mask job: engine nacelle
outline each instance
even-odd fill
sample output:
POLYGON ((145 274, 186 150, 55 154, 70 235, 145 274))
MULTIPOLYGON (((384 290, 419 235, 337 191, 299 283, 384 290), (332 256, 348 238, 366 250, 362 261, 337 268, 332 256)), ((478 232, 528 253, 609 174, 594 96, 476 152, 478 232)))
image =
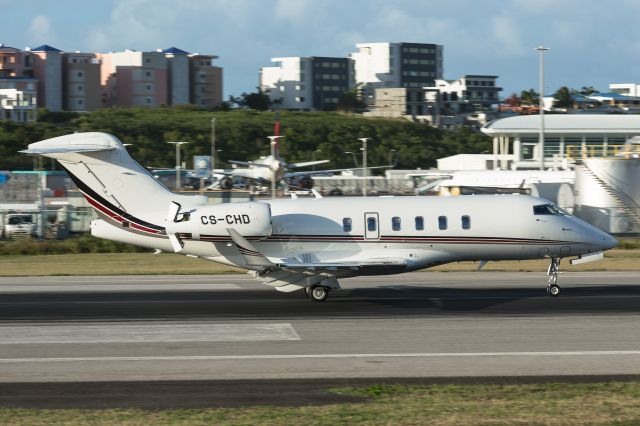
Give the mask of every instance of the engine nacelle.
POLYGON ((170 209, 166 227, 167 234, 188 234, 192 240, 205 240, 209 237, 229 237, 227 229, 232 228, 245 237, 251 237, 270 236, 272 231, 270 207, 267 203, 251 202, 229 203, 217 205, 210 205, 193 208, 187 211, 181 211, 179 206, 174 204, 170 209))

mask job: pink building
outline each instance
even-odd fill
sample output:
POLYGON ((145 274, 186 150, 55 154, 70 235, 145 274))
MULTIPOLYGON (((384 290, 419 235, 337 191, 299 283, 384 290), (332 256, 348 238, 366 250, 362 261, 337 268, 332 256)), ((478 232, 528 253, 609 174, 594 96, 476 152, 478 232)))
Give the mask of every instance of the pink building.
POLYGON ((101 62, 101 84, 103 92, 103 106, 142 106, 155 107, 169 104, 168 93, 168 78, 167 61, 163 52, 142 52, 127 50, 127 51, 96 55, 101 62))
POLYGON ((49 109, 51 111, 61 111, 63 108, 63 93, 62 62, 62 51, 49 45, 43 45, 30 50, 33 57, 33 65, 34 77, 39 81, 38 88, 38 106, 49 109))

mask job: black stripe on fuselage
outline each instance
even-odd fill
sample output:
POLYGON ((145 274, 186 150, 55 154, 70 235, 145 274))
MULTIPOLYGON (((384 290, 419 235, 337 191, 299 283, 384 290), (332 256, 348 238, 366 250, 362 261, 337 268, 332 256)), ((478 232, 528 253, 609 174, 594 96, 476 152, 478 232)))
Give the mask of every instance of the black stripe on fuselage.
POLYGON ((81 191, 89 196, 99 203, 131 222, 133 222, 145 227, 164 232, 165 228, 145 221, 125 212, 108 201, 96 192, 66 168, 62 166, 74 183, 81 191))

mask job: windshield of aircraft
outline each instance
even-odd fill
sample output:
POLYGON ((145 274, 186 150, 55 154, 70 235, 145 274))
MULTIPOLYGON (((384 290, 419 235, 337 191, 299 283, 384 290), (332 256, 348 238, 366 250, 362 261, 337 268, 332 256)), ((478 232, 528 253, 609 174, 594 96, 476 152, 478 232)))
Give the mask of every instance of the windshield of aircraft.
POLYGON ((562 216, 569 215, 567 212, 556 206, 552 204, 546 204, 540 205, 533 206, 534 215, 560 215, 562 216))

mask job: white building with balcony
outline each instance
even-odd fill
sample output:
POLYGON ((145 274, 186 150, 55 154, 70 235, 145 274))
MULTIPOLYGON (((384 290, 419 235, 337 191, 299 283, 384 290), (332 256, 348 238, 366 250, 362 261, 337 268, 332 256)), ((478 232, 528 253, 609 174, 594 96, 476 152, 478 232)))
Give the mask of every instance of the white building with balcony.
POLYGON ((0 120, 7 120, 19 122, 29 122, 37 120, 37 80, 30 78, 8 77, 6 78, 0 78, 0 120))

